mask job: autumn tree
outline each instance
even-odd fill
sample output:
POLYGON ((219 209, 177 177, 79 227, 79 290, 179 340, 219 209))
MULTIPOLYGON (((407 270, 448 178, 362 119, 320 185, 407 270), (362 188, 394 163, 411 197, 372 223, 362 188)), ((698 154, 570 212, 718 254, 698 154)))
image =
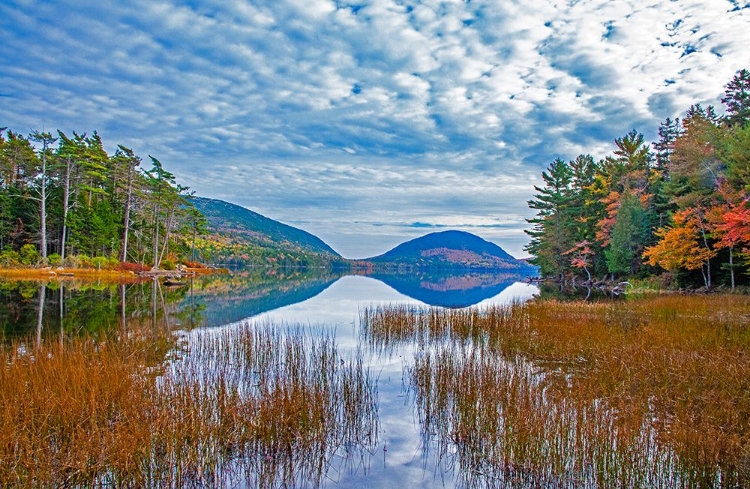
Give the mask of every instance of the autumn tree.
POLYGON ((583 269, 586 274, 588 282, 591 282, 592 277, 589 269, 591 265, 591 259, 595 254, 592 248, 592 245, 589 241, 585 240, 574 244, 576 245, 564 254, 570 256, 571 260, 571 266, 579 269, 583 269))
POLYGON ((708 246, 706 223, 701 209, 694 209, 690 208, 677 212, 673 217, 673 224, 659 229, 655 232, 660 239, 657 244, 646 249, 643 255, 647 262, 653 266, 659 266, 666 270, 675 271, 680 269, 693 270, 701 270, 703 276, 704 284, 707 289, 711 287, 711 279, 710 260, 716 255, 716 251, 708 246))
POLYGON ((729 196, 726 203, 722 205, 718 205, 712 209, 712 235, 716 241, 715 248, 721 249, 726 248, 729 254, 729 260, 726 266, 730 271, 730 281, 731 289, 734 290, 736 285, 735 270, 737 266, 734 260, 735 249, 739 249, 740 255, 746 257, 750 262, 750 208, 748 204, 750 197, 744 191, 729 196))
POLYGON ((712 114, 712 109, 706 111, 699 105, 693 105, 682 121, 682 130, 680 135, 674 143, 674 151, 670 158, 669 167, 670 179, 665 190, 679 210, 698 205, 706 205, 713 197, 724 176, 726 169, 726 165, 717 151, 722 139, 721 130, 712 114))

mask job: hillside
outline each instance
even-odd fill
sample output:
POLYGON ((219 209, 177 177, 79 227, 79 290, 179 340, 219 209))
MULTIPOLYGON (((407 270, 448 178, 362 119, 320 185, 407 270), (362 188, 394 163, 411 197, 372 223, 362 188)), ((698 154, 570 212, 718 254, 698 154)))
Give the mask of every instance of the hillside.
POLYGON ((279 222, 237 205, 220 200, 194 196, 191 201, 204 216, 208 222, 208 235, 201 239, 201 249, 205 260, 213 262, 256 264, 314 265, 343 260, 339 254, 319 238, 303 230, 279 222))
POLYGON ((512 272, 523 272, 535 269, 524 262, 516 259, 507 253, 499 246, 470 233, 461 231, 445 231, 428 234, 401 244, 384 254, 364 260, 381 267, 402 267, 409 266, 420 269, 436 268, 441 269, 483 269, 502 270, 512 272))

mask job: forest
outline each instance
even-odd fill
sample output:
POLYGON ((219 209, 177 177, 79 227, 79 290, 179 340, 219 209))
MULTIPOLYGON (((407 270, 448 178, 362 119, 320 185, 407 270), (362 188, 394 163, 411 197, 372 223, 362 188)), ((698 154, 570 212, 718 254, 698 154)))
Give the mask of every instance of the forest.
POLYGON ((107 268, 137 269, 146 267, 171 268, 179 261, 195 260, 195 243, 198 236, 205 233, 206 221, 188 200, 188 188, 179 184, 158 159, 149 156, 150 168, 144 170, 142 159, 129 148, 119 145, 113 155, 107 154, 99 133, 67 135, 59 130, 55 133, 33 131, 27 136, 0 127, 0 266, 62 265, 107 268))
POLYGON ((734 290, 739 286, 747 286, 750 265, 750 71, 742 69, 728 83, 721 101, 724 106, 724 114, 720 115, 713 106, 691 105, 680 120, 667 118, 658 128, 658 141, 648 144, 641 133, 634 130, 615 140, 613 153, 598 161, 588 154, 581 154, 572 161, 554 160, 542 174, 543 186, 536 186, 534 198, 527 203, 537 214, 527 221, 533 226, 525 232, 532 238, 526 249, 533 257, 530 261, 540 267, 540 275, 562 281, 645 280, 661 286, 711 289, 719 286, 734 290))

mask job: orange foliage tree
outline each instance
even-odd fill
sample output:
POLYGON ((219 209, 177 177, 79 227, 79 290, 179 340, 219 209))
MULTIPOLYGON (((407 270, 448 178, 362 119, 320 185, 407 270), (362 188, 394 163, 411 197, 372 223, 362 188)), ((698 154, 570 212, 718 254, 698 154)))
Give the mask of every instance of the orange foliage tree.
POLYGON ((680 269, 693 270, 700 269, 703 275, 704 283, 707 288, 711 287, 710 268, 710 260, 716 255, 716 251, 710 248, 706 238, 707 230, 706 221, 700 208, 689 208, 678 212, 673 217, 673 225, 660 228, 655 233, 659 240, 654 246, 646 248, 643 255, 647 263, 653 266, 659 266, 670 271, 675 271, 680 269))

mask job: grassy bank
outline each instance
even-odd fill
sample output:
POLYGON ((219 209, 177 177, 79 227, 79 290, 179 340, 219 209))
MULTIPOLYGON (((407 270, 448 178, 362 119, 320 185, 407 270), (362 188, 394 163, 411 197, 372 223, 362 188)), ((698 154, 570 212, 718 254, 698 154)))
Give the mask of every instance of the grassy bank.
POLYGON ((229 485, 241 482, 264 487, 319 482, 338 447, 368 447, 377 441, 377 409, 374 383, 358 358, 342 359, 330 337, 313 339, 299 330, 242 325, 232 329, 204 332, 184 344, 169 335, 131 331, 117 338, 84 338, 32 347, 21 341, 2 348, 0 376, 0 486, 44 487, 81 486, 167 487, 229 485))
MULTIPOLYGON (((125 280, 132 280, 140 275, 134 271, 123 269, 72 268, 68 267, 59 267, 55 268, 49 267, 31 267, 27 268, 0 268, 0 278, 15 280, 58 280, 85 279, 94 279, 118 281, 125 280)), ((227 269, 201 268, 185 268, 180 271, 184 274, 193 275, 219 273, 227 273, 227 269)), ((174 271, 163 271, 162 274, 174 274, 179 273, 174 271)))
POLYGON ((483 310, 411 310, 399 307, 367 309, 362 316, 365 333, 374 347, 384 350, 398 343, 416 342, 420 347, 408 375, 423 431, 425 445, 458 465, 466 485, 490 483, 495 486, 550 484, 566 487, 737 487, 750 482, 750 299, 746 296, 668 295, 625 301, 597 303, 542 301, 483 310))

